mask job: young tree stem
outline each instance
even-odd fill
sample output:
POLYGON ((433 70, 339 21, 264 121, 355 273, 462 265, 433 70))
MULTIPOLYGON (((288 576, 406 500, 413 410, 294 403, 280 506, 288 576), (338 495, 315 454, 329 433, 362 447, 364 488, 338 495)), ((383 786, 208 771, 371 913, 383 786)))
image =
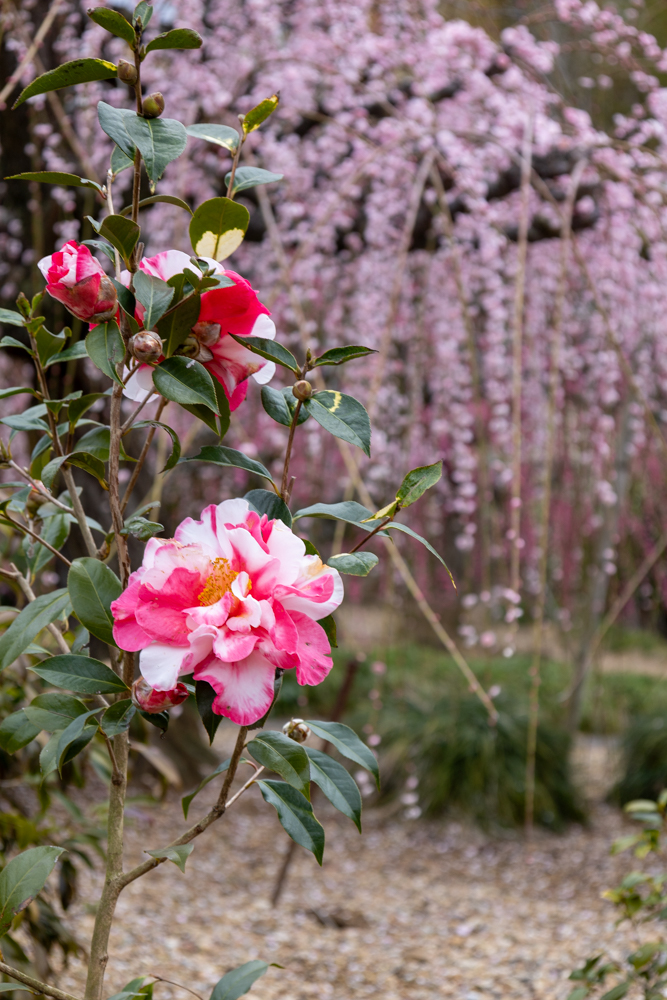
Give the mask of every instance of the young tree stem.
POLYGON ((296 405, 291 423, 284 464, 280 495, 286 503, 288 499, 288 481, 289 467, 295 432, 300 411, 302 405, 302 401, 298 400, 296 405))
MULTIPOLYGON (((125 491, 121 504, 121 514, 124 515, 128 502, 133 491, 146 459, 157 428, 153 426, 150 429, 143 447, 125 491)), ((162 398, 155 416, 155 420, 159 421, 161 415, 168 402, 166 399, 162 398)))
POLYGON ((54 998, 54 1000, 80 1000, 68 993, 47 984, 27 974, 12 967, 4 962, 0 961, 0 972, 33 989, 38 993, 54 998))
POLYGON ((374 536, 378 534, 387 524, 391 522, 392 516, 390 515, 378 524, 376 528, 363 537, 350 551, 350 554, 352 554, 360 549, 364 545, 374 536))

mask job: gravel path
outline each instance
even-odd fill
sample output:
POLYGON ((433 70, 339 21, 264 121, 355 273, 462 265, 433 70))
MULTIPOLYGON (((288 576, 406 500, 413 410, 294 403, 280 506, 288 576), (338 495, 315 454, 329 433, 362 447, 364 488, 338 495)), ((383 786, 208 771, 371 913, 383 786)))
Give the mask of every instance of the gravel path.
MULTIPOLYGON (((250 993, 259 1000, 351 999, 380 996, 385 1000, 532 998, 561 1000, 571 989, 566 976, 588 956, 606 947, 619 958, 630 950, 623 929, 614 929, 614 910, 599 894, 628 871, 628 857, 609 858, 609 842, 625 828, 618 811, 597 805, 589 829, 573 828, 564 837, 538 833, 530 855, 519 837, 494 838, 455 822, 433 823, 387 819, 369 809, 361 838, 349 821, 319 806, 328 838, 322 870, 310 855, 299 849, 280 907, 274 911, 267 900, 287 842, 273 811, 253 788, 225 818, 197 841, 184 876, 170 863, 133 884, 120 899, 118 922, 112 936, 107 986, 109 995, 134 976, 153 973, 181 983, 207 997, 214 982, 230 968, 256 957, 281 964, 285 969, 271 968, 250 993)), ((128 822, 128 843, 132 864, 141 858, 142 849, 163 846, 183 824, 177 799, 136 814, 128 822)), ((89 937, 93 917, 80 902, 69 910, 68 922, 82 941, 89 937)), ((60 978, 61 986, 80 995, 84 973, 83 962, 74 960, 60 978)), ((156 1000, 188 996, 163 983, 156 988, 156 1000)), ((198 808, 213 800, 215 792, 207 787, 198 808)), ((99 890, 100 872, 87 877, 99 890)))

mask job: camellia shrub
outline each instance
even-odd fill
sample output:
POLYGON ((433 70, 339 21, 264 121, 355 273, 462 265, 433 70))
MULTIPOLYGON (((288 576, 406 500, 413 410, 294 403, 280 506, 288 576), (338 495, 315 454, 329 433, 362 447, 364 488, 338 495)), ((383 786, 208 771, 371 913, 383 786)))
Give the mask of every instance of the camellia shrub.
MULTIPOLYGON (((318 685, 331 670, 336 611, 344 597, 343 575, 367 576, 379 559, 364 547, 377 534, 406 529, 395 517, 441 479, 441 462, 415 469, 397 482, 388 503, 377 513, 353 501, 290 510, 290 462, 306 420, 343 443, 370 455, 371 429, 367 411, 354 397, 325 386, 331 366, 368 363, 375 351, 360 345, 337 346, 297 358, 281 344, 268 310, 245 278, 221 265, 243 242, 250 214, 235 196, 277 176, 240 160, 246 142, 276 110, 279 96, 271 95, 239 116, 239 129, 217 124, 188 126, 162 115, 166 103, 160 91, 145 94, 141 75, 156 51, 198 49, 202 38, 188 27, 155 34, 150 25, 153 8, 142 0, 130 18, 104 6, 89 11, 90 19, 125 45, 125 59, 78 58, 38 77, 23 90, 16 102, 95 80, 119 79, 132 89, 134 108, 97 103, 97 120, 113 146, 104 184, 66 172, 28 172, 18 180, 90 189, 106 210, 94 224, 96 238, 80 243, 73 239, 38 263, 46 288, 0 315, 16 332, 1 344, 24 352, 34 366, 35 383, 2 389, 2 398, 26 393, 32 405, 3 422, 11 435, 0 444, 0 463, 12 478, 4 480, 0 522, 10 533, 2 575, 24 603, 0 639, 0 667, 24 673, 42 692, 6 717, 0 726, 0 746, 8 755, 40 742, 40 774, 47 783, 80 755, 103 749, 109 781, 106 874, 89 949, 87 1000, 103 997, 108 943, 118 897, 126 886, 168 860, 183 869, 197 839, 255 784, 292 839, 322 860, 325 834, 310 804, 311 781, 358 826, 362 798, 347 769, 320 750, 303 745, 312 732, 379 780, 376 756, 353 731, 341 723, 293 720, 280 731, 265 728, 285 671, 294 671, 298 685, 318 685), (130 726, 136 714, 165 732, 171 711, 192 695, 211 742, 223 717, 238 727, 233 752, 184 802, 186 817, 196 793, 214 777, 222 783, 213 808, 135 867, 125 869, 123 841, 130 726), (133 507, 133 492, 156 435, 168 435, 172 449, 165 471, 182 461, 209 463, 217 473, 220 500, 181 522, 170 539, 148 515, 155 504, 133 507), (234 156, 224 193, 195 208, 157 190, 166 167, 183 153, 188 137, 223 146, 234 156), (261 404, 283 434, 284 458, 279 485, 260 462, 222 443, 231 421, 261 405, 255 381, 261 385, 261 404), (167 248, 146 258, 147 236, 138 223, 143 207, 163 201, 188 211, 192 255, 167 248), (314 544, 301 533, 301 520, 311 517, 337 519, 354 528, 357 542, 324 564, 314 544), (105 381, 101 392, 50 392, 49 368, 56 363, 77 364, 88 357, 105 381), (215 436, 197 455, 182 457, 179 437, 165 413, 181 406, 215 436), (49 295, 89 328, 85 338, 70 344, 68 327, 55 333, 45 327, 44 298, 49 295), (225 472, 240 469, 266 483, 242 496, 223 500, 225 472), (126 169, 131 179, 129 203, 121 209, 115 181, 126 169), (253 767, 252 776, 231 793, 242 759, 253 767), (292 383, 281 390, 268 385, 279 365, 292 383), (144 442, 138 455, 132 455, 128 435, 140 429, 144 442), (68 542, 82 545, 87 555, 69 558, 63 550, 68 542), (54 565, 66 575, 66 585, 52 590, 54 565), (141 197, 144 177, 151 194, 141 197)), ((14 855, 0 872, 0 936, 42 888, 66 847, 40 844, 14 855)), ((256 960, 226 974, 213 996, 232 998, 246 992, 268 964, 256 960)), ((57 1000, 62 993, 0 959, 2 975, 57 1000)), ((127 984, 128 997, 142 992, 144 978, 127 984)))

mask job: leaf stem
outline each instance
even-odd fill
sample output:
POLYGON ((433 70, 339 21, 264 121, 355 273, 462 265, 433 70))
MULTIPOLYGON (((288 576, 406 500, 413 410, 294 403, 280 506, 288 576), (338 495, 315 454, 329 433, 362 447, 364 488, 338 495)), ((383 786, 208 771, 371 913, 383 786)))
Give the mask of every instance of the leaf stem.
POLYGON ((228 199, 233 200, 233 186, 238 165, 241 153, 245 140, 245 132, 241 130, 239 141, 233 160, 232 167, 230 174, 230 179, 227 187, 226 196, 228 199))
POLYGON ((300 411, 302 404, 302 400, 297 400, 291 424, 287 446, 283 471, 280 495, 286 503, 288 499, 288 481, 289 467, 295 432, 300 411))
POLYGON ((377 527, 367 534, 350 550, 350 554, 352 554, 360 549, 364 545, 374 536, 378 534, 386 525, 392 521, 393 517, 390 515, 380 522, 377 527))

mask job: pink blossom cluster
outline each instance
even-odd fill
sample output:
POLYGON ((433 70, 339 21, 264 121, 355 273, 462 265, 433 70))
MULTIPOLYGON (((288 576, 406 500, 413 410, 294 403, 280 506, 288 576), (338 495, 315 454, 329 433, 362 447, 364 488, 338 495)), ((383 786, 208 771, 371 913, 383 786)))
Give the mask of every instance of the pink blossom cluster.
MULTIPOLYGON (((329 382, 367 401, 374 423, 372 460, 364 465, 364 476, 379 504, 396 488, 396 470, 444 458, 443 482, 411 513, 411 522, 444 548, 465 591, 481 592, 485 565, 508 613, 516 606, 505 599, 510 551, 520 543, 524 591, 530 595, 539 587, 537 526, 547 439, 547 397, 560 269, 560 214, 577 160, 587 159, 572 218, 576 248, 568 260, 556 424, 550 582, 557 606, 571 609, 588 585, 589 567, 616 567, 627 549, 627 573, 654 541, 660 522, 661 465, 643 404, 624 375, 614 343, 619 344, 639 390, 661 426, 667 425, 667 246, 663 192, 667 121, 667 93, 658 83, 667 55, 631 18, 588 0, 556 0, 556 15, 565 28, 599 54, 605 79, 630 73, 637 95, 605 131, 583 107, 566 105, 548 82, 559 48, 525 26, 508 29, 498 41, 462 20, 444 20, 435 0, 425 0, 416 18, 401 0, 298 0, 288 5, 258 0, 243 5, 217 0, 204 6, 173 0, 166 15, 201 32, 206 42, 200 53, 157 53, 144 63, 148 90, 169 80, 166 114, 181 120, 235 123, 237 113, 279 89, 282 103, 272 120, 248 141, 257 163, 286 177, 268 189, 289 270, 284 273, 255 194, 240 195, 252 212, 250 237, 234 256, 233 267, 248 277, 297 354, 308 346, 362 343, 380 350, 379 358, 335 371, 329 382), (522 361, 522 537, 509 538, 512 467, 512 347, 520 197, 518 175, 523 138, 529 126, 539 186, 531 190, 522 361), (485 530, 480 510, 490 511, 485 530)), ((229 156, 222 148, 191 138, 188 153, 168 167, 162 189, 194 203, 223 192, 229 156)), ((95 100, 127 106, 124 89, 98 83, 66 105, 100 175, 106 170, 109 148, 96 127, 95 100)), ((320 498, 321 465, 336 469, 331 442, 311 420, 299 430, 302 442, 295 463, 297 504, 320 498)), ((85 4, 70 0, 68 19, 58 41, 59 55, 123 55, 123 43, 81 18, 85 4)), ((284 430, 248 406, 231 432, 237 446, 257 450, 271 468, 284 449, 284 430)), ((190 253, 181 209, 157 205, 145 214, 150 254, 170 246, 190 253)), ((47 130, 34 137, 49 169, 72 169, 71 153, 47 130)), ((76 235, 76 219, 63 208, 62 236, 76 235)), ((437 572, 419 552, 413 557, 419 575, 437 572)), ((332 477, 328 501, 342 498, 332 477)), ((128 174, 117 179, 119 200, 128 174)))

